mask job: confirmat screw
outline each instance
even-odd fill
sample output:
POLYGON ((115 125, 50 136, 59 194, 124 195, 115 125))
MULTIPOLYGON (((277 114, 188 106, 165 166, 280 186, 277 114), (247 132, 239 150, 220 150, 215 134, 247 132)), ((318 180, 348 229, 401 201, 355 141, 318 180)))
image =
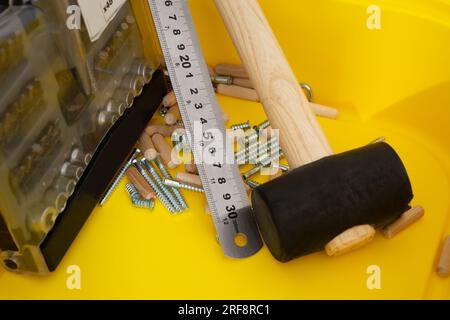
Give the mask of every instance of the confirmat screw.
POLYGON ((203 188, 198 187, 184 183, 183 183, 169 179, 164 179, 164 184, 167 186, 175 188, 188 190, 191 191, 200 193, 204 193, 204 192, 203 188))
POLYGON ((132 162, 134 165, 138 170, 147 182, 148 182, 155 192, 157 196, 169 212, 174 213, 175 213, 175 209, 171 203, 164 194, 158 185, 149 175, 145 170, 141 163, 140 163, 136 160, 132 162))
POLYGON ((248 120, 247 122, 233 125, 231 126, 231 130, 235 131, 240 130, 247 130, 251 128, 250 122, 248 120))
POLYGON ((136 148, 135 148, 132 153, 130 157, 124 166, 121 170, 117 175, 110 186, 105 194, 101 199, 100 202, 100 206, 103 206, 105 203, 109 198, 120 182, 128 169, 132 164, 135 159, 140 152, 140 150, 136 148))
POLYGON ((151 175, 158 185, 163 194, 165 195, 175 209, 176 212, 181 212, 182 210, 180 205, 174 195, 164 183, 163 181, 157 172, 152 163, 145 159, 144 158, 141 162, 147 170, 151 175))
MULTIPOLYGON (((154 159, 154 161, 159 169, 164 178, 168 179, 173 180, 172 176, 165 166, 160 157, 159 156, 154 159)), ((188 209, 188 206, 185 200, 177 188, 171 188, 172 193, 173 192, 179 203, 184 210, 188 209)))

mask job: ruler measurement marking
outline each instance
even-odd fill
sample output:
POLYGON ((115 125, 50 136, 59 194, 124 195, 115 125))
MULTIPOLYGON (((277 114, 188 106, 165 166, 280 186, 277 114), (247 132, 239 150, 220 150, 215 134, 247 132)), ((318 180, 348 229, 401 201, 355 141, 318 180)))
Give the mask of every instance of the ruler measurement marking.
POLYGON ((222 157, 217 160, 221 167, 196 161, 207 198, 222 248, 227 256, 238 258, 251 256, 261 248, 262 242, 250 210, 250 204, 237 165, 227 163, 227 154, 229 141, 224 140, 222 144, 214 138, 209 139, 205 137, 198 142, 194 136, 194 123, 203 119, 207 121, 203 126, 201 133, 204 134, 214 129, 222 133, 222 138, 226 140, 226 133, 222 118, 222 114, 219 108, 193 24, 191 15, 186 1, 148 0, 154 18, 155 24, 175 94, 179 103, 181 114, 192 144, 192 149, 196 159, 203 159, 201 156, 204 148, 214 155, 213 151, 222 157), (241 247, 235 242, 238 232, 247 235, 248 242, 245 247, 241 247), (202 104, 202 108, 194 109, 195 104, 202 104))

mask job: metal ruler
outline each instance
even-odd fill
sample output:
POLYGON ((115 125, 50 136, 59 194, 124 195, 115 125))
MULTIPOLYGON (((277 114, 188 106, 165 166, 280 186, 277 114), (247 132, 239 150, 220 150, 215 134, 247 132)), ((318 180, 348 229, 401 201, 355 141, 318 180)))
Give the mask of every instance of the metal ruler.
POLYGON ((208 202, 214 221, 220 244, 226 256, 237 258, 243 258, 251 256, 260 250, 262 243, 251 209, 249 201, 238 167, 234 162, 234 156, 231 141, 226 140, 226 132, 221 111, 216 99, 215 94, 194 26, 187 0, 148 0, 165 60, 187 133, 190 138, 191 145, 208 202))

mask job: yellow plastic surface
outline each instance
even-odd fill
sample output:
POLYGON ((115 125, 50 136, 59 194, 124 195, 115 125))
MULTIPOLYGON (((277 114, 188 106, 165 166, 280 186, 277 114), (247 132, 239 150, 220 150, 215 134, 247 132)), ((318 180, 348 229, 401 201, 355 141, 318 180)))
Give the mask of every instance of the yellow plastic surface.
MULTIPOLYGON (((398 151, 408 170, 415 193, 414 204, 422 204, 427 211, 424 218, 392 240, 385 240, 379 233, 371 244, 353 253, 335 258, 319 253, 285 264, 276 262, 265 247, 254 257, 240 261, 224 257, 216 241, 211 218, 204 213, 205 200, 202 196, 185 192, 191 211, 173 218, 157 204, 155 212, 132 208, 122 184, 105 207, 95 210, 55 273, 45 278, 22 276, 0 271, 0 298, 50 298, 77 299, 102 298, 213 299, 217 298, 248 299, 313 299, 317 298, 388 299, 450 298, 450 279, 439 279, 434 271, 440 244, 445 235, 450 233, 449 207, 450 145, 450 0, 377 0, 381 9, 381 30, 369 30, 366 26, 367 8, 374 1, 276 0, 260 0, 263 8, 300 81, 309 83, 313 88, 316 102, 337 107, 342 115, 338 121, 320 119, 321 123, 335 151, 340 152, 361 146, 383 135, 398 151), (67 267, 77 264, 81 269, 81 290, 67 290, 67 267), (368 277, 367 268, 372 265, 379 266, 381 271, 381 290, 369 290, 366 284, 368 277)), ((212 1, 190 0, 194 18, 207 61, 212 65, 221 62, 238 62, 238 58, 228 37, 212 1)), ((219 101, 232 117, 232 124, 250 119, 255 125, 265 119, 261 105, 219 96, 219 101)))

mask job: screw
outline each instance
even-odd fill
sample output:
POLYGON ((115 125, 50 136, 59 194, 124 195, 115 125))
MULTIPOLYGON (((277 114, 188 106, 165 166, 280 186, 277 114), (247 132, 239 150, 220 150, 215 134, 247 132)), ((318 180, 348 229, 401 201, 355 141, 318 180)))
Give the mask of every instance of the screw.
POLYGON ((290 172, 288 171, 290 170, 289 166, 281 164, 278 164, 273 167, 279 169, 284 173, 290 172))
POLYGON ((231 130, 235 131, 240 130, 247 130, 251 128, 250 122, 248 121, 243 123, 233 125, 231 126, 231 130))
POLYGON ((257 182, 252 180, 247 180, 246 182, 248 186, 252 189, 255 189, 261 185, 257 182))
MULTIPOLYGON (((154 160, 154 161, 158 167, 164 178, 168 179, 173 180, 173 178, 169 171, 167 169, 159 156, 157 156, 154 160)), ((185 200, 177 188, 171 188, 171 190, 175 196, 177 198, 178 202, 184 210, 188 209, 188 206, 185 200)))
POLYGON ((243 142, 242 140, 244 146, 250 145, 255 142, 263 130, 267 129, 270 125, 270 122, 267 120, 258 125, 253 127, 253 128, 255 132, 251 134, 244 138, 243 142))
POLYGON ((164 179, 164 184, 167 186, 175 188, 188 190, 191 191, 200 193, 204 193, 204 192, 203 188, 198 187, 184 183, 183 183, 169 179, 164 179))
POLYGON ((137 199, 133 199, 132 202, 133 205, 138 208, 143 208, 152 210, 154 208, 155 204, 154 200, 147 200, 137 199))
POLYGON ((142 208, 153 209, 155 204, 153 200, 145 200, 141 199, 139 193, 136 188, 133 184, 127 184, 126 186, 126 190, 127 190, 130 196, 132 203, 135 207, 142 208))
POLYGON ((139 193, 136 188, 133 184, 126 184, 126 189, 128 193, 130 196, 131 200, 134 200, 139 198, 139 193))
POLYGON ((140 163, 136 160, 134 160, 133 163, 134 165, 138 170, 147 182, 148 182, 155 192, 157 196, 166 208, 170 213, 175 213, 175 209, 171 203, 167 198, 159 187, 157 183, 151 178, 145 170, 141 163, 140 163))
POLYGON ((141 153, 139 149, 135 148, 124 166, 115 178, 105 194, 101 199, 100 202, 100 206, 103 206, 116 188, 122 179, 126 172, 133 162, 138 154, 141 153))
POLYGON ((246 164, 246 162, 251 162, 253 159, 253 161, 257 158, 259 154, 264 154, 266 153, 273 148, 279 149, 279 143, 277 137, 272 137, 270 140, 262 144, 260 143, 255 143, 251 145, 247 148, 236 153, 235 158, 237 163, 240 164, 246 164))
POLYGON ((218 75, 220 76, 213 76, 212 75, 211 80, 213 84, 217 84, 232 85, 233 83, 233 78, 229 76, 222 76, 218 75))
POLYGON ((177 200, 169 189, 164 184, 161 178, 154 167, 152 163, 145 159, 144 158, 141 162, 147 170, 151 175, 158 185, 163 194, 164 194, 175 209, 176 212, 181 212, 182 210, 181 206, 180 205, 177 200))
POLYGON ((312 102, 313 100, 313 95, 311 87, 306 83, 300 83, 300 87, 305 91, 306 91, 306 95, 309 102, 312 102))
POLYGON ((243 179, 246 181, 253 176, 260 172, 263 168, 268 166, 273 161, 280 158, 283 154, 281 150, 281 149, 269 156, 266 156, 259 160, 257 165, 255 167, 248 171, 243 174, 243 179))

